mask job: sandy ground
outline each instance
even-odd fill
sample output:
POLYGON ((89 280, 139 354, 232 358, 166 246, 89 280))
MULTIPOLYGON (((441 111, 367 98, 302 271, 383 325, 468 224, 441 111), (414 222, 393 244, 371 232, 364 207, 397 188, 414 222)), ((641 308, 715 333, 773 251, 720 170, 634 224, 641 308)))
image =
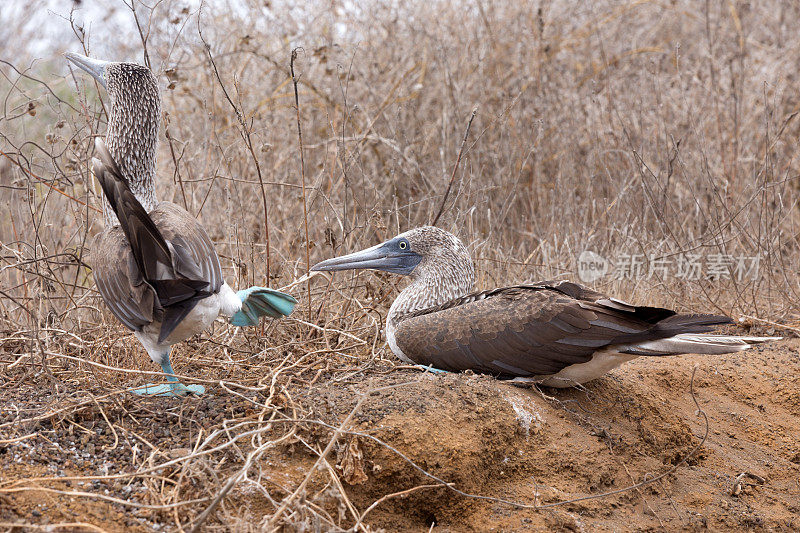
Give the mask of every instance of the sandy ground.
MULTIPOLYGON (((640 358, 579 390, 528 389, 482 376, 424 374, 415 370, 373 371, 348 381, 321 378, 311 386, 296 386, 287 419, 302 411, 309 423, 298 423, 296 437, 266 449, 250 471, 266 492, 245 481, 237 484, 206 523, 207 530, 257 530, 282 498, 298 486, 330 440, 333 431, 353 410, 362 392, 370 391, 327 458, 349 498, 340 497, 324 466, 310 480, 301 506, 280 526, 285 530, 331 530, 313 511, 322 509, 343 527, 352 527, 351 505, 372 531, 439 531, 727 531, 800 531, 800 340, 791 339, 735 355, 711 357, 640 358), (622 489, 669 471, 666 476, 650 484, 616 494, 540 509, 531 508, 622 489), (699 447, 707 427, 692 398, 689 382, 696 364, 694 396, 708 418, 708 437, 699 447), (382 501, 365 513, 381 497, 423 485, 433 485, 382 501), (507 502, 466 496, 462 493, 513 501, 530 507, 521 509, 507 502), (422 471, 451 484, 449 489, 422 471)), ((0 390, 0 423, 27 418, 28 423, 0 428, 0 530, 24 530, 22 525, 73 524, 60 530, 177 531, 176 520, 185 524, 207 507, 208 501, 172 509, 131 508, 113 500, 162 503, 177 486, 187 495, 217 492, 221 479, 241 468, 243 458, 230 450, 205 468, 166 467, 150 477, 92 480, 61 480, 70 477, 127 473, 189 453, 201 437, 234 421, 249 420, 258 425, 258 398, 239 397, 213 386, 204 397, 184 399, 143 399, 129 394, 59 412, 65 405, 86 399, 55 397, 48 386, 6 383, 0 390), (15 443, 7 440, 36 434, 15 443), (30 481, 47 475, 57 479, 30 481)))

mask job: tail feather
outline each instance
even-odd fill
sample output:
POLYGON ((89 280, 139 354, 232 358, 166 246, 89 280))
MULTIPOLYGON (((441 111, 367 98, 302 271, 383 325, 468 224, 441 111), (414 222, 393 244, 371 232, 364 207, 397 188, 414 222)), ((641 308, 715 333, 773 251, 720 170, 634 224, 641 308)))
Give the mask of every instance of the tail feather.
POLYGON ((96 138, 95 147, 100 159, 93 158, 92 171, 100 183, 106 198, 117 217, 125 235, 128 240, 136 263, 145 280, 149 282, 161 279, 170 279, 175 277, 172 262, 172 255, 164 238, 147 212, 134 195, 102 139, 96 138))
POLYGON ((722 315, 700 314, 677 314, 666 318, 657 322, 657 329, 661 331, 678 330, 682 333, 701 333, 710 331, 716 326, 733 323, 732 318, 722 315))
POLYGON ((686 334, 698 334, 713 331, 716 326, 733 323, 729 317, 721 315, 699 314, 684 314, 680 315, 675 314, 659 320, 650 328, 639 332, 621 335, 614 340, 612 344, 633 345, 661 339, 671 338, 677 335, 686 334))
POLYGON ((675 336, 633 344, 618 347, 620 352, 637 355, 648 355, 653 356, 676 355, 689 353, 715 355, 742 351, 750 348, 755 344, 783 339, 780 337, 759 337, 704 334, 682 333, 675 336))
POLYGON ((207 281, 188 279, 176 272, 170 247, 148 213, 134 195, 116 163, 102 139, 98 138, 94 144, 99 158, 92 159, 92 172, 99 181, 105 196, 117 217, 130 246, 131 252, 143 280, 152 287, 164 312, 158 342, 163 342, 202 298, 209 295, 207 281))

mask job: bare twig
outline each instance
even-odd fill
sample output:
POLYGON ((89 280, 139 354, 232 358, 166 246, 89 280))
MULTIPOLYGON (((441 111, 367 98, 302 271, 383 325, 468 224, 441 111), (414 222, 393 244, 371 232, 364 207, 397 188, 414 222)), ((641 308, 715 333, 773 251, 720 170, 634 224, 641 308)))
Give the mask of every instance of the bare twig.
POLYGON ((265 252, 266 258, 266 286, 270 287, 271 255, 268 205, 261 168, 258 158, 255 153, 251 136, 252 125, 248 125, 245 119, 244 112, 233 101, 228 92, 226 87, 223 82, 220 75, 209 45, 203 37, 201 23, 201 13, 198 13, 198 33, 218 83, 226 99, 234 111, 241 128, 240 134, 245 143, 255 167, 259 182, 262 199, 266 248, 265 252))
POLYGON ((331 451, 341 435, 350 423, 352 419, 361 407, 368 394, 363 394, 345 419, 337 429, 325 448, 319 456, 316 462, 309 470, 303 480, 291 494, 283 500, 281 504, 272 515, 269 522, 271 527, 275 527, 290 504, 303 492, 318 468, 325 460, 328 455, 331 451))
POLYGON ((431 224, 432 226, 436 225, 445 208, 446 203, 456 176, 456 173, 462 157, 464 147, 468 138, 472 123, 477 113, 477 108, 474 108, 469 119, 462 142, 460 146, 456 162, 453 168, 453 171, 438 211, 431 224))
MULTIPOLYGON (((297 57, 297 52, 299 48, 294 48, 291 53, 290 64, 290 72, 293 82, 297 127, 300 157, 300 165, 302 185, 303 212, 304 220, 306 263, 306 275, 308 276, 310 272, 310 249, 308 225, 308 217, 306 201, 306 192, 305 165, 301 124, 298 87, 298 80, 294 70, 294 63, 297 57)), ((309 321, 312 317, 311 284, 309 279, 307 286, 308 312, 309 321)))

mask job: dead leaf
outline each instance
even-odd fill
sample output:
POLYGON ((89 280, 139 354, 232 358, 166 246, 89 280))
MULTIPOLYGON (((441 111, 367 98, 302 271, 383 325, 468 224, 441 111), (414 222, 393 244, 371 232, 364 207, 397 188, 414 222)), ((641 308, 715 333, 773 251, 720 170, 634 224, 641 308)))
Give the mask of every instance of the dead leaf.
POLYGON ((345 447, 339 462, 336 467, 342 474, 344 481, 351 485, 363 484, 368 478, 364 470, 364 464, 363 453, 359 447, 357 438, 351 438, 349 442, 345 447))

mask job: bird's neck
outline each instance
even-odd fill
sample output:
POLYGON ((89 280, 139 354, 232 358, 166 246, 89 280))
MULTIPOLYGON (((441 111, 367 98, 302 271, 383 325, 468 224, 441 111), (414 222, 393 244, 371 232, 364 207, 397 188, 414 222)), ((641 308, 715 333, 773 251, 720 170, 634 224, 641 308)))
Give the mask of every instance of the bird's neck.
MULTIPOLYGON (((158 128, 160 117, 160 102, 120 102, 114 101, 112 105, 106 137, 106 143, 110 153, 118 165, 132 192, 148 213, 154 209, 158 203, 155 188, 156 153, 158 137, 158 128)), ((118 224, 117 217, 106 200, 103 207, 106 227, 118 224)))
POLYGON ((434 307, 468 294, 473 290, 475 281, 474 268, 471 260, 467 257, 462 261, 445 264, 427 263, 422 270, 398 296, 392 304, 387 319, 389 323, 394 324, 408 314, 434 307))

